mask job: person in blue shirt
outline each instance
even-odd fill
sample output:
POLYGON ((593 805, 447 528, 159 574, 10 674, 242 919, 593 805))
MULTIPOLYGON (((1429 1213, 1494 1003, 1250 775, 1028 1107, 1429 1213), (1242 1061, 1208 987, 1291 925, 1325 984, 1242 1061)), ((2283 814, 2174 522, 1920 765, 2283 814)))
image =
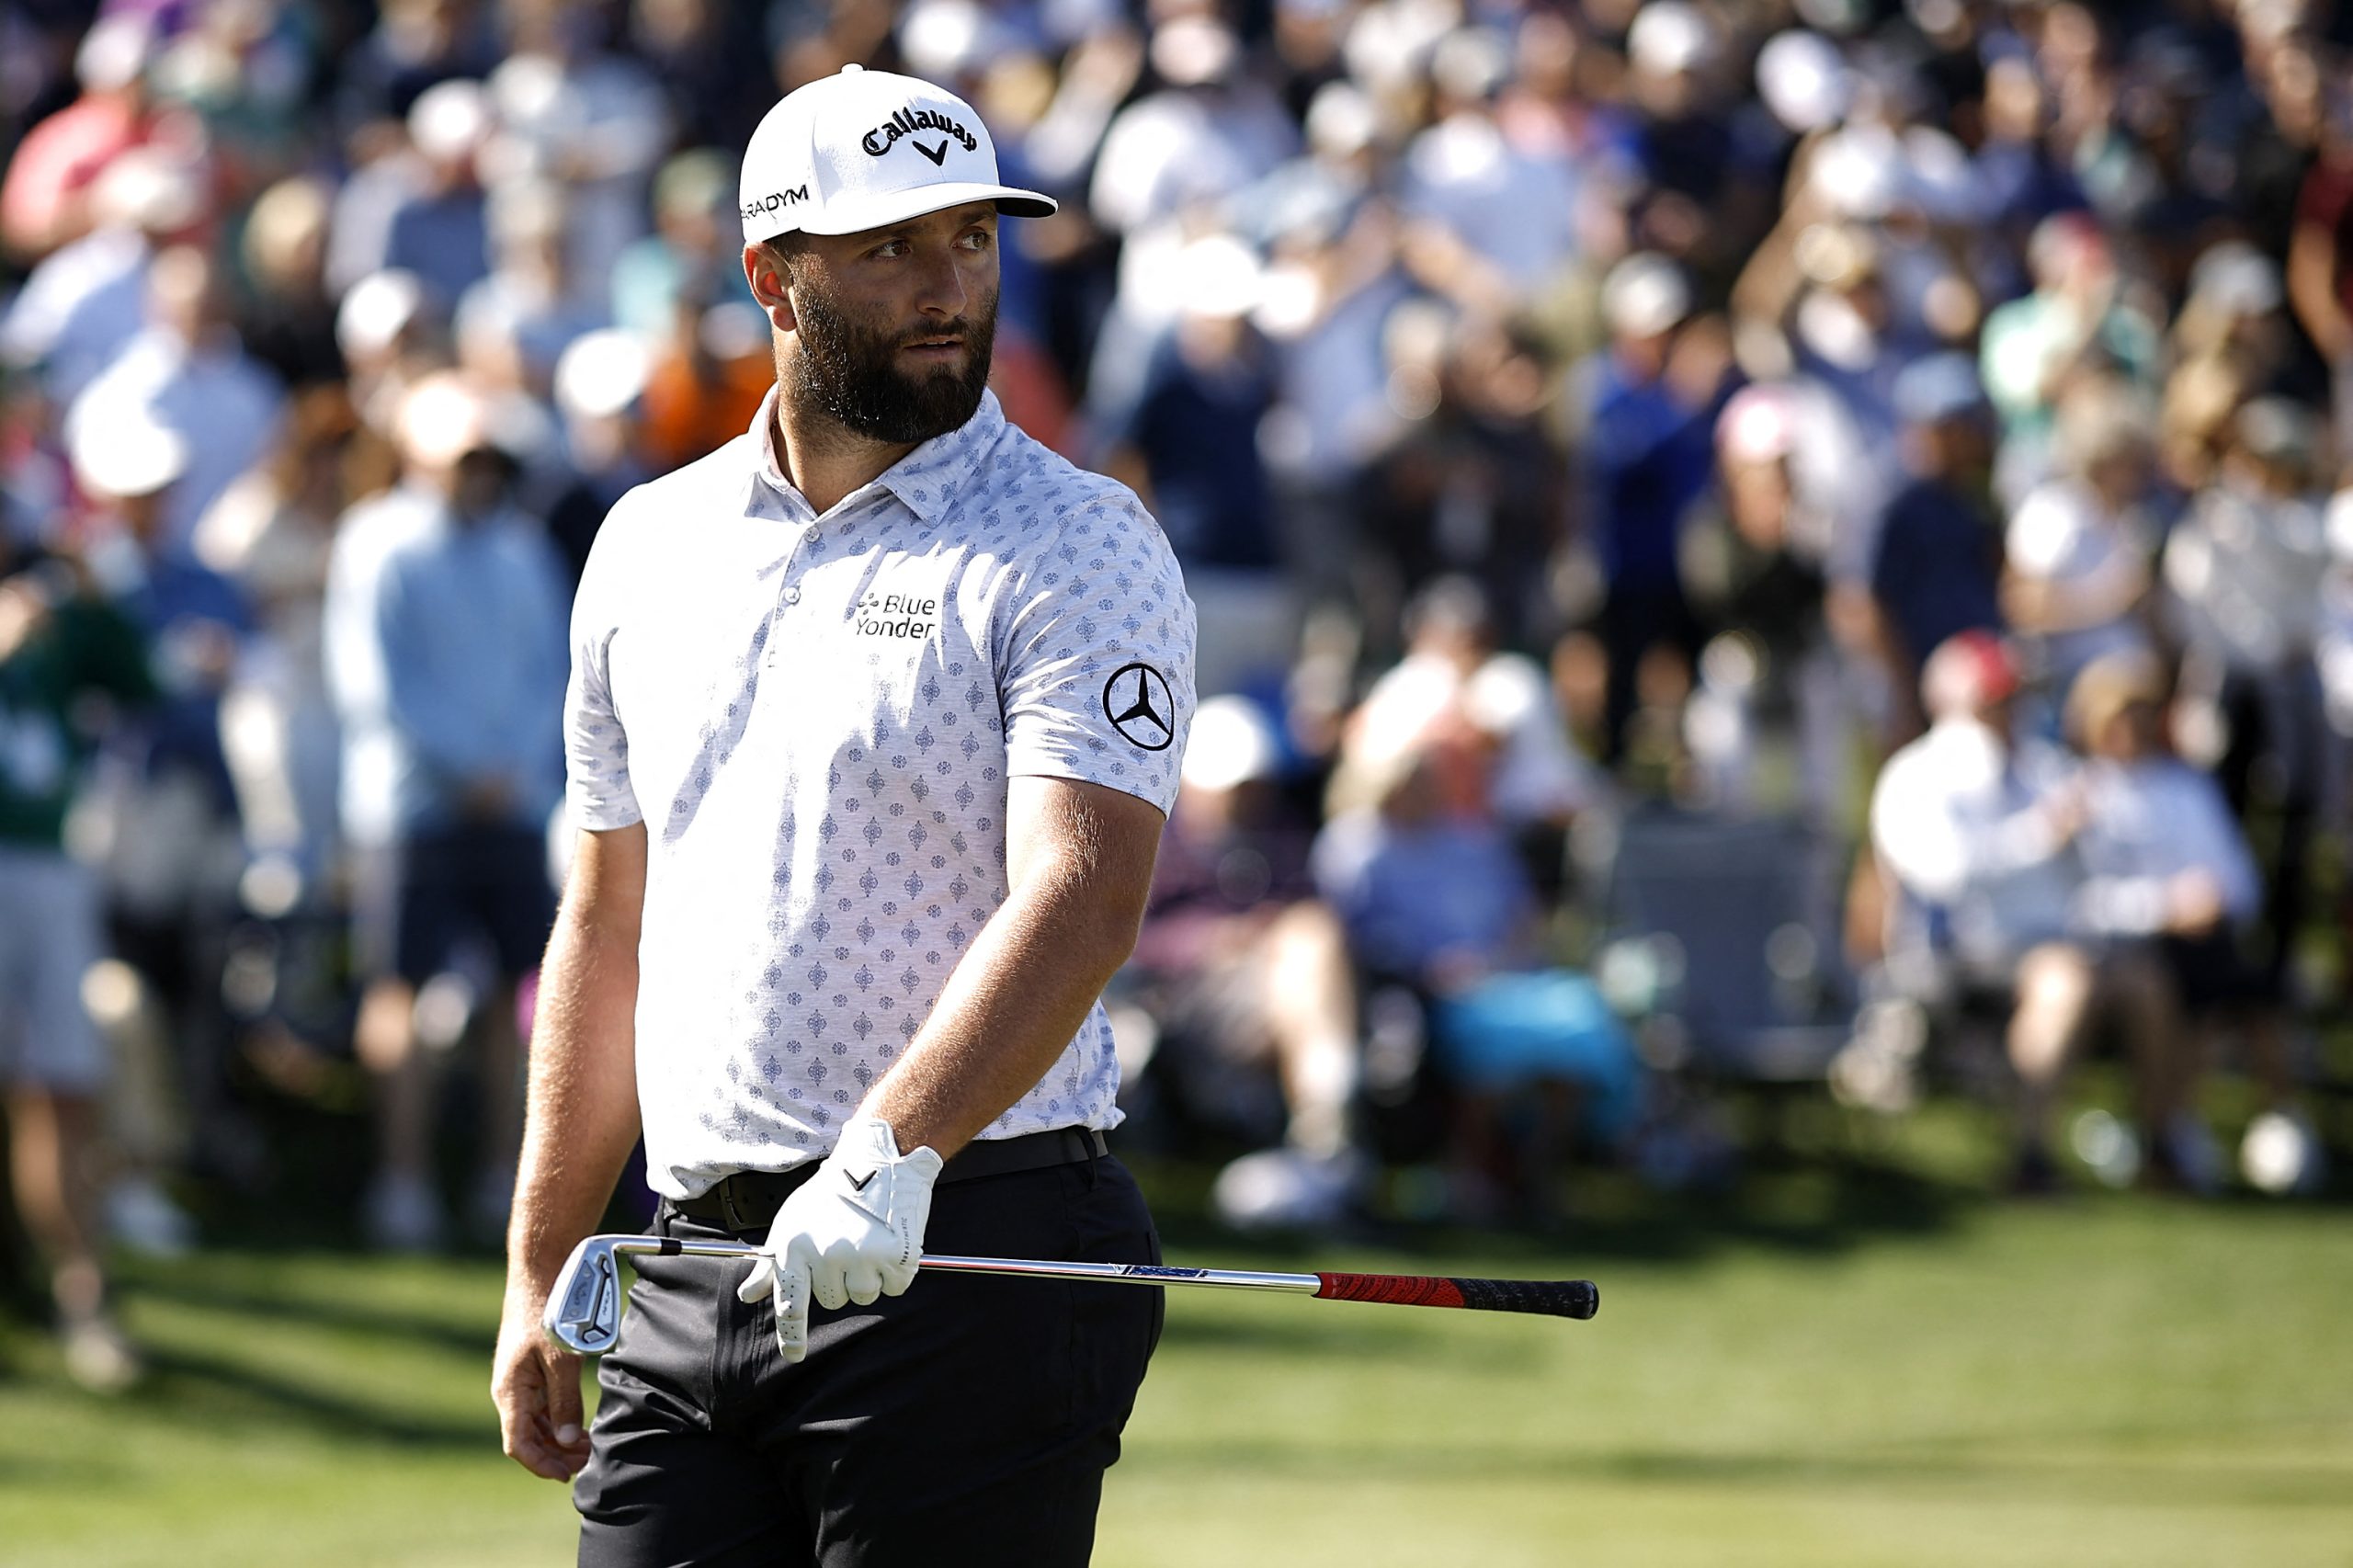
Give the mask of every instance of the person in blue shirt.
POLYGON ((1631 1039, 1586 975, 1544 963, 1536 937, 1540 905, 1511 840, 1491 816, 1449 806, 1441 774, 1474 755, 1437 734, 1394 756, 1368 789, 1374 803, 1337 814, 1317 838, 1311 863, 1318 889, 1347 931, 1352 957, 1375 979, 1405 984, 1427 999, 1432 1046, 1455 1100, 1453 1198, 1464 1219, 1488 1218, 1506 1200, 1539 1221, 1550 1217, 1554 1161, 1574 1128, 1605 1147, 1624 1139, 1640 1109, 1641 1071, 1631 1039), (1519 1109, 1532 1110, 1533 1130, 1513 1128, 1519 1109))
POLYGON ((1998 597, 2003 541, 1987 492, 1991 453, 1987 407, 1974 366, 1961 354, 1931 356, 1907 368, 1895 381, 1893 402, 1903 430, 1910 481, 1897 491, 1883 512, 1870 577, 1878 615, 1880 650, 1892 687, 1908 706, 1915 703, 1920 667, 1928 653, 1961 632, 2004 629, 1998 597))
POLYGON ((553 919, 553 895, 545 865, 544 829, 563 789, 560 713, 567 677, 565 574, 542 527, 507 501, 513 465, 490 441, 488 405, 460 376, 449 372, 423 381, 404 403, 399 423, 405 474, 400 488, 355 508, 342 522, 330 567, 324 631, 329 685, 345 733, 342 810, 347 837, 361 852, 360 947, 373 975, 364 998, 355 1044, 380 1087, 380 1167, 364 1211, 371 1239, 386 1246, 425 1250, 440 1241, 441 1209, 428 1179, 433 1142, 431 1074, 415 1020, 418 988, 449 970, 469 940, 489 948, 494 983, 482 1008, 484 1155, 471 1219, 486 1232, 503 1228, 519 1128, 515 984, 535 967, 553 919))
POLYGON ((1587 523, 1605 585, 1600 631, 1608 661, 1605 754, 1613 764, 1623 754, 1627 724, 1635 710, 1638 669, 1655 649, 1670 649, 1688 663, 1700 644, 1700 627, 1685 597, 1678 564, 1685 517, 1713 482, 1713 423, 1732 387, 1728 347, 1717 352, 1712 324, 1687 324, 1692 300, 1680 268, 1659 256, 1636 255, 1614 267, 1603 284, 1601 304, 1612 340, 1608 348, 1579 369, 1587 420, 1580 454, 1586 483, 1587 523))

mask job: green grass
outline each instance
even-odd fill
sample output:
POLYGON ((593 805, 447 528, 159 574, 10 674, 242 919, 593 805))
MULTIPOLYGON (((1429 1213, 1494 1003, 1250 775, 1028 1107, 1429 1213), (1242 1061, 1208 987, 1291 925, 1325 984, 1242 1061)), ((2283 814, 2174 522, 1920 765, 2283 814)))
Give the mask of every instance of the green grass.
MULTIPOLYGON (((2343 1210, 2088 1198, 2046 1207, 1999 1206, 1889 1167, 1837 1165, 1758 1179, 1733 1204, 1665 1206, 1598 1183, 1562 1241, 1422 1235, 1411 1248, 1322 1250, 1317 1263, 1501 1273, 1591 1273, 1604 1283, 1602 1315, 1587 1324, 1189 1292, 1171 1296, 1168 1331, 1108 1489, 1097 1561, 1109 1568, 1168 1565, 1868 1564, 2353 1564, 2353 1231, 2343 1210)), ((572 1561, 566 1496, 500 1459, 483 1383, 499 1285, 489 1262, 392 1263, 326 1252, 244 1250, 132 1272, 127 1317, 159 1365, 150 1389, 111 1403, 68 1388, 44 1339, 0 1321, 0 1512, 9 1568, 530 1568, 572 1561)), ((1218 1237, 1184 1219, 1183 1181, 1164 1174, 1178 1260, 1297 1257, 1218 1237)))

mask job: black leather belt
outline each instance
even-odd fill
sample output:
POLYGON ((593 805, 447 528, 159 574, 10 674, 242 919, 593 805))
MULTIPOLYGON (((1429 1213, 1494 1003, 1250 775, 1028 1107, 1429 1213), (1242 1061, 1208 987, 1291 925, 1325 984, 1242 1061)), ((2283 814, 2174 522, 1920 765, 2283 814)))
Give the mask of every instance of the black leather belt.
MULTIPOLYGON (((944 1164, 937 1186, 1094 1160, 1108 1153, 1103 1133, 1091 1129, 1065 1128, 1007 1139, 972 1142, 944 1164)), ((695 1199, 667 1200, 672 1210, 687 1218, 739 1231, 756 1230, 768 1225, 786 1197, 813 1175, 820 1162, 813 1160, 785 1172, 745 1171, 732 1174, 695 1199)))

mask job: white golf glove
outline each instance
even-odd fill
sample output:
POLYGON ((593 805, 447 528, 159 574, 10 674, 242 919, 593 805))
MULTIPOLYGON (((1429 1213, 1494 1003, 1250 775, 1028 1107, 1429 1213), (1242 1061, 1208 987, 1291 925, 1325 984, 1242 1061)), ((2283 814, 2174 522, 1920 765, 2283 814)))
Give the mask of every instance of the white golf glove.
POLYGON ((917 1271, 934 1184, 944 1164, 938 1153, 925 1145, 902 1154, 891 1127, 879 1119, 855 1118, 845 1124, 835 1148, 813 1176, 785 1198, 748 1278, 738 1289, 739 1299, 748 1304, 775 1295, 776 1340, 786 1362, 799 1362, 806 1353, 809 1302, 836 1311, 851 1301, 862 1305, 904 1291, 917 1271))

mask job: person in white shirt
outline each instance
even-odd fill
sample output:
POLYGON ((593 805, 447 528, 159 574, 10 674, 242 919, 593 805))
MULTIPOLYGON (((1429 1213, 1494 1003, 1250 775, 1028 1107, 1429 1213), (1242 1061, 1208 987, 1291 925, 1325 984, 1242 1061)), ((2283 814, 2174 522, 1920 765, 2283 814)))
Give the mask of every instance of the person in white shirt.
POLYGON ((2054 445, 2061 472, 2030 491, 2013 514, 2006 528, 2002 600, 2006 619, 2037 653, 2038 675, 2063 695, 2085 665, 2104 653, 2148 648, 2151 641, 2142 614, 2152 585, 2152 552, 2156 528, 2143 504, 2154 476, 2154 412, 2121 381, 2105 381, 2081 384, 2063 396, 2059 408, 2054 445))
POLYGON ((2183 748, 2211 768, 2234 812, 2244 823, 2259 808, 2277 817, 2263 862, 2258 965, 2275 999, 2282 993, 2291 943, 2309 906, 2311 850, 2326 783, 2324 703, 2313 655, 2322 627, 2328 554, 2325 520, 2313 484, 2322 471, 2321 422, 2310 411, 2279 397, 2247 403, 2233 422, 2219 483, 2207 486, 2166 540, 2162 565, 2176 638, 2184 650, 2179 680, 2183 748))
POLYGON ((2194 1105, 2203 1052, 2191 1022, 2228 1013, 2243 1025, 2249 1061, 2271 1112, 2292 1117, 2293 1083, 2268 979, 2245 950, 2249 927, 2257 915, 2263 892, 2255 862, 2215 779, 2173 755, 2164 739, 2165 672, 2147 655, 2116 654, 2096 661, 2083 672, 2068 699, 2068 729, 2087 757, 2079 784, 2083 825, 2077 840, 2086 875, 2071 909, 2074 928, 2120 959, 2135 954, 2154 961, 2161 995, 2173 1014, 2173 1040, 2142 1074, 2139 1110, 2144 1128, 2155 1134, 2154 1176, 2195 1191, 2210 1191, 2219 1179, 2219 1163, 2194 1105))
POLYGON ((507 1452, 541 1477, 574 1481, 583 1563, 1084 1564, 1098 1496, 1160 1326, 1155 1291, 1029 1291, 916 1273, 926 1244, 947 1253, 1157 1261, 1150 1214, 1101 1135, 1118 1124, 1118 1062, 1099 994, 1133 946, 1193 708, 1194 617, 1168 544, 1130 491, 1070 465, 1009 425, 985 385, 998 292, 998 216, 1051 213, 1051 199, 1001 184, 987 127, 970 105, 926 82, 853 67, 789 95, 754 132, 741 169, 744 276, 770 326, 779 382, 743 437, 620 500, 597 537, 574 608, 565 722, 577 855, 543 974, 494 1387, 507 1452), (756 1263, 647 1258, 601 1376, 594 1431, 583 1432, 577 1359, 540 1334, 546 1291, 567 1253, 597 1222, 642 1128, 661 1233, 766 1237, 756 1263))
POLYGON ((1909 903, 1905 923, 1926 935, 1948 984, 2010 1002, 2005 1045, 2020 1087, 2018 1144, 2012 1185, 2021 1192, 2049 1191, 2057 1177, 2049 1152, 2050 1119, 2063 1074, 2099 1016, 2112 1016, 2151 1053, 2164 1050, 2178 1032, 2145 963, 2104 961, 2070 926, 2078 875, 2069 846, 2085 822, 2083 799, 2067 785, 2067 761, 2050 748, 2015 742, 2012 706, 2020 684, 2013 657, 1998 637, 1974 631, 1949 639, 1933 653, 1924 672, 1922 699, 1932 721, 1929 730, 1891 756, 1874 789, 1870 815, 1873 850, 1909 903))

